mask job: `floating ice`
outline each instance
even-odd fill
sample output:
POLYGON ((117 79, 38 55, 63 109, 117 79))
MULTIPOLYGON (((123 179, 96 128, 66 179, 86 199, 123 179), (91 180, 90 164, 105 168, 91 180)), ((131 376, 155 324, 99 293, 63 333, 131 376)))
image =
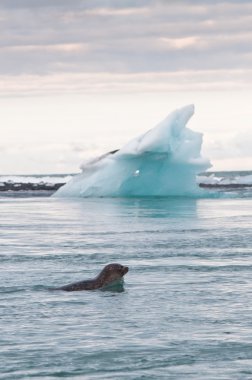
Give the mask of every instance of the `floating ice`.
POLYGON ((221 172, 217 174, 219 175, 214 174, 197 176, 197 182, 200 186, 209 187, 233 187, 252 187, 252 176, 251 174, 245 175, 247 174, 239 175, 234 175, 233 172, 226 172, 226 176, 221 176, 221 172))
POLYGON ((202 135, 187 128, 186 124, 194 112, 194 105, 189 105, 173 112, 164 120, 155 127, 144 134, 134 139, 117 151, 110 152, 81 166, 82 173, 77 175, 57 191, 54 196, 61 197, 121 197, 144 196, 171 196, 194 195, 201 191, 196 183, 196 174, 204 171, 211 166, 209 161, 201 157, 202 135))
POLYGON ((0 182, 3 183, 11 183, 15 184, 16 183, 27 184, 31 183, 32 184, 43 184, 50 183, 50 184, 65 183, 71 179, 73 177, 70 175, 28 175, 30 176, 22 175, 0 175, 0 182))

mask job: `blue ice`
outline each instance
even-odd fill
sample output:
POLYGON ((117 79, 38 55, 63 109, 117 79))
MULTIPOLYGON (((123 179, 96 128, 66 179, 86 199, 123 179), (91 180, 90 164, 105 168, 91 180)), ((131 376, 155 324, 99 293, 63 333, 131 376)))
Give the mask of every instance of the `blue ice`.
POLYGON ((202 134, 185 127, 194 112, 194 105, 189 105, 172 112, 160 123, 152 129, 130 141, 119 150, 105 154, 81 166, 83 172, 77 175, 55 193, 55 197, 123 197, 146 196, 186 196, 196 195, 201 192, 196 181, 196 175, 212 166, 209 161, 201 156, 202 134))

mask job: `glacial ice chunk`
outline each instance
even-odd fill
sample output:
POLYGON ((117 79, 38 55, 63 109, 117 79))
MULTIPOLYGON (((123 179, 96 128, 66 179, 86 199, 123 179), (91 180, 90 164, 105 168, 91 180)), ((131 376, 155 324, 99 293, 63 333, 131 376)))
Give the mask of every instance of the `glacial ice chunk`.
POLYGON ((204 171, 211 166, 210 162, 201 156, 202 134, 188 129, 186 124, 194 112, 194 106, 190 105, 174 111, 157 126, 129 142, 120 149, 103 155, 82 165, 82 173, 77 175, 53 195, 57 197, 123 197, 146 196, 190 196, 199 194, 202 190, 197 186, 196 175, 204 171))

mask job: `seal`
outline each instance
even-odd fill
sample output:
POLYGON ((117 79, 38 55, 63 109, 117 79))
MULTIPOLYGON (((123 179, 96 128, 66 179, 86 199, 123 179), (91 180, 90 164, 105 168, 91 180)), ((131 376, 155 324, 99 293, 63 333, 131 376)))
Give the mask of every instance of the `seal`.
POLYGON ((93 279, 81 281, 69 284, 55 289, 55 290, 72 291, 93 290, 105 288, 109 286, 114 283, 119 283, 123 280, 123 276, 128 272, 129 268, 120 264, 112 263, 105 266, 101 272, 93 279))

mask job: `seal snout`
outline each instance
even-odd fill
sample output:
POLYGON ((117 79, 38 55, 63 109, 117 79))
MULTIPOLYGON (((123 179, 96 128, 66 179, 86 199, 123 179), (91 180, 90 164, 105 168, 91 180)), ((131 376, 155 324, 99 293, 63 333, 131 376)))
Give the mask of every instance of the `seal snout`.
POLYGON ((126 266, 125 265, 122 269, 123 276, 124 275, 129 271, 129 268, 126 266))
POLYGON ((114 263, 113 264, 109 264, 102 270, 106 273, 110 273, 110 275, 114 275, 114 276, 118 275, 122 277, 123 276, 129 271, 129 267, 128 266, 124 266, 120 264, 114 263))

